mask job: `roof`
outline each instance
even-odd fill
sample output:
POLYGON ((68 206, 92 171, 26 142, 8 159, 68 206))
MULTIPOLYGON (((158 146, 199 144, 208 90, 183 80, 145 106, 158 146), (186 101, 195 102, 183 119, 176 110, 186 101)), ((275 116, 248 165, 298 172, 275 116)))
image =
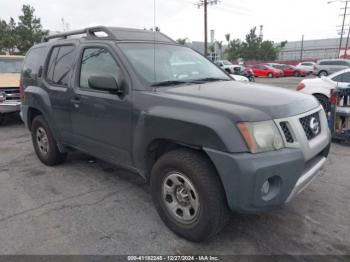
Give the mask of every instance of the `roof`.
POLYGON ((97 27, 92 27, 74 31, 66 32, 45 37, 42 40, 42 42, 47 42, 53 39, 66 39, 72 36, 83 35, 85 39, 92 40, 104 40, 127 41, 147 41, 158 42, 177 43, 169 37, 160 32, 148 30, 134 29, 130 28, 110 27, 99 26, 97 27))
POLYGON ((0 55, 0 59, 24 59, 24 56, 14 55, 0 55))

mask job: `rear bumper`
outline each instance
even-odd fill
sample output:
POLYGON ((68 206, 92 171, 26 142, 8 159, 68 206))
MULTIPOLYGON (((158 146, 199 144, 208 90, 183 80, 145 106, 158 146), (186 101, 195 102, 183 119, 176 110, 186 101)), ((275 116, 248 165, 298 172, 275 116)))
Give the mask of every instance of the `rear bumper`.
POLYGON ((0 102, 0 113, 4 114, 7 113, 18 112, 20 111, 20 107, 21 103, 20 101, 7 101, 3 102, 0 102))
POLYGON ((233 211, 253 213, 274 209, 282 206, 293 199, 299 193, 309 185, 317 175, 324 164, 329 152, 330 145, 328 145, 318 154, 310 160, 305 162, 303 152, 299 149, 293 149, 289 148, 278 151, 256 154, 243 153, 233 154, 206 149, 207 153, 216 167, 224 187, 229 207, 233 211), (269 188, 264 187, 268 180, 269 188))

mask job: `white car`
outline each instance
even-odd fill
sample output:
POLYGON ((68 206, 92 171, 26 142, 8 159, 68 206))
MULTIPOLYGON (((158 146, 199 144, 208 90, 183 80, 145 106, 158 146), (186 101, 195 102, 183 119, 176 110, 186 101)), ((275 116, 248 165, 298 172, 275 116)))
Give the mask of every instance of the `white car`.
POLYGON ((303 62, 299 63, 296 67, 299 69, 307 71, 310 73, 313 73, 314 69, 314 66, 317 64, 314 62, 303 62))
POLYGON ((239 75, 230 74, 231 77, 235 80, 241 82, 249 82, 249 79, 247 77, 239 75))
POLYGON ((306 94, 314 95, 317 98, 324 108, 326 112, 330 110, 330 103, 329 101, 331 89, 337 88, 346 88, 350 87, 350 69, 347 69, 340 71, 328 76, 323 76, 320 78, 306 79, 300 82, 296 90, 306 94))

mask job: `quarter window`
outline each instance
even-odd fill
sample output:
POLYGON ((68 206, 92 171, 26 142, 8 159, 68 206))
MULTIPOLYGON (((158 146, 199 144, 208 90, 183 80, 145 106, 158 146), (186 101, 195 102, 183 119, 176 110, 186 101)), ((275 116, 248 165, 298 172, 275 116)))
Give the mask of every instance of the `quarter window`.
POLYGON ((88 48, 84 50, 84 51, 81 63, 80 82, 80 87, 83 88, 89 89, 88 79, 93 75, 110 75, 114 77, 117 81, 119 77, 120 73, 120 68, 116 63, 112 56, 106 49, 102 48, 88 48))
POLYGON ((49 83, 62 86, 67 86, 74 59, 73 50, 74 52, 74 46, 59 46, 53 48, 50 58, 48 66, 47 76, 46 78, 49 83))

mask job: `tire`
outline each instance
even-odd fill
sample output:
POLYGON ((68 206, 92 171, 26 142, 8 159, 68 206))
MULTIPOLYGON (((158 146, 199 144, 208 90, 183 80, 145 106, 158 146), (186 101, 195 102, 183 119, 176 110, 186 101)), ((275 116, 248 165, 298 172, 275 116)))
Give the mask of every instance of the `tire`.
POLYGON ((32 123, 31 129, 32 141, 36 154, 42 163, 49 166, 54 166, 60 164, 65 161, 66 157, 66 153, 61 153, 58 148, 56 140, 55 140, 49 127, 42 115, 40 115, 35 117, 32 123))
POLYGON ((5 115, 4 114, 0 113, 0 124, 1 126, 4 121, 5 117, 5 115))
POLYGON ((330 102, 328 97, 324 95, 320 94, 316 94, 314 95, 315 97, 320 103, 323 107, 326 113, 328 113, 330 110, 330 102))
POLYGON ((205 240, 214 236, 225 226, 229 219, 229 211, 224 190, 218 175, 214 167, 208 158, 203 154, 199 152, 185 149, 178 149, 164 154, 155 164, 152 169, 151 180, 151 188, 153 201, 158 212, 164 223, 174 232, 185 239, 196 242, 205 240), (180 194, 184 188, 187 198, 185 198, 180 194), (188 210, 187 217, 183 216, 188 210), (181 203, 181 199, 186 200, 181 203), (174 211, 169 210, 174 208, 174 211))
POLYGON ((300 77, 300 73, 299 72, 295 72, 294 75, 294 77, 300 77))
POLYGON ((320 71, 318 74, 319 77, 324 76, 328 76, 328 72, 326 71, 320 71))
POLYGON ((273 78, 273 76, 274 78, 273 73, 268 73, 267 76, 269 78, 273 78))

